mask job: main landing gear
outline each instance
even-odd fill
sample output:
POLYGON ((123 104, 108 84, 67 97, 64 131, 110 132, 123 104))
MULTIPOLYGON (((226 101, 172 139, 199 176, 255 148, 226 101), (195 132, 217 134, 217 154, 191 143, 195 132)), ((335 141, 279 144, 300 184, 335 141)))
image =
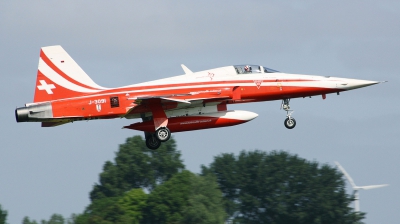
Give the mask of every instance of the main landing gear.
POLYGON ((154 132, 156 133, 147 133, 145 134, 146 142, 146 146, 150 149, 155 150, 159 148, 162 142, 165 142, 169 140, 171 136, 171 134, 170 130, 166 127, 160 127, 154 132))
POLYGON ((156 138, 162 142, 165 142, 169 140, 171 136, 171 134, 170 130, 166 127, 161 127, 157 129, 155 133, 156 138))
POLYGON ((282 101, 281 108, 283 108, 287 113, 286 117, 287 117, 284 122, 285 127, 289 129, 293 129, 296 125, 296 123, 295 119, 290 115, 295 111, 291 110, 290 109, 290 104, 289 106, 290 99, 283 99, 282 101))
POLYGON ((146 146, 150 149, 155 150, 159 148, 161 144, 161 141, 157 139, 155 135, 153 134, 148 134, 150 135, 146 136, 146 146))

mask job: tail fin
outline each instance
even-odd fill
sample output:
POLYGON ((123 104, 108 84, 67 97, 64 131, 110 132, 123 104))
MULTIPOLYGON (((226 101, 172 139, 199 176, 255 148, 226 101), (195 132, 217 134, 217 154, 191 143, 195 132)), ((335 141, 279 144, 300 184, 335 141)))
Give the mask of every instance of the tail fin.
POLYGON ((35 91, 34 100, 35 103, 80 96, 101 91, 107 89, 96 84, 67 53, 61 46, 57 45, 58 46, 50 46, 41 48, 38 68, 35 91))

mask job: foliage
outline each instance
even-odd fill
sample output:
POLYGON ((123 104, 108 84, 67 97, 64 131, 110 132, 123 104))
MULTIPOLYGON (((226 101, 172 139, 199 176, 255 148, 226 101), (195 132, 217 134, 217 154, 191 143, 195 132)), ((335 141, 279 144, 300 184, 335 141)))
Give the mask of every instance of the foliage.
POLYGON ((0 224, 6 224, 7 222, 6 223, 8 213, 7 212, 6 210, 3 210, 1 204, 0 206, 0 224))
POLYGON ((204 177, 195 175, 191 182, 192 187, 192 191, 189 197, 187 206, 183 210, 183 218, 182 223, 212 224, 216 224, 223 223, 226 217, 226 214, 224 210, 222 198, 222 193, 219 189, 215 179, 213 176, 206 176, 204 177))
MULTIPOLYGON (((328 165, 320 165, 316 162, 310 162, 281 151, 274 151, 269 153, 257 150, 248 152, 242 151, 237 157, 233 154, 224 154, 215 157, 209 167, 203 166, 201 176, 197 175, 185 170, 173 139, 165 143, 157 150, 148 150, 141 136, 135 136, 127 139, 125 143, 120 146, 114 162, 107 161, 100 176, 100 183, 95 185, 90 195, 91 203, 82 214, 77 215, 73 214, 70 219, 66 220, 60 215, 54 214, 49 221, 42 220, 41 224, 78 224, 97 223, 102 224, 121 223, 146 224, 161 223, 177 224, 186 223, 211 224, 224 223, 228 213, 233 223, 358 223, 365 217, 365 213, 356 213, 348 206, 355 198, 345 193, 344 180, 341 173, 328 165)), ((6 211, 2 211, 0 205, 0 224, 5 223, 6 211)), ((37 224, 37 222, 25 217, 22 224, 37 224)))
POLYGON ((112 197, 99 199, 92 202, 88 207, 83 214, 76 217, 74 222, 78 224, 83 223, 100 223, 104 224, 119 223, 130 223, 134 224, 138 223, 142 218, 143 210, 146 206, 147 196, 142 189, 132 189, 131 191, 127 192, 122 196, 118 197, 112 197))
POLYGON ((75 224, 78 222, 76 222, 78 217, 81 215, 77 214, 73 214, 75 213, 71 214, 70 218, 67 219, 67 224, 75 224))
POLYGON ((210 177, 201 177, 190 172, 190 171, 185 170, 177 174, 169 180, 152 191, 148 200, 148 206, 144 223, 207 223, 211 224, 216 223, 223 223, 225 216, 222 203, 222 195, 216 184, 215 180, 210 177))
POLYGON ((163 143, 159 149, 155 150, 151 150, 146 147, 145 142, 140 136, 135 136, 127 139, 125 144, 120 145, 119 150, 116 154, 115 162, 114 163, 107 161, 103 167, 103 171, 100 175, 100 183, 95 185, 90 195, 92 201, 108 197, 115 197, 122 196, 126 192, 134 188, 143 188, 154 189, 156 185, 161 183, 167 180, 180 170, 184 168, 184 166, 180 157, 180 152, 176 150, 176 145, 174 139, 171 139, 167 142, 163 143))
POLYGON ((42 220, 41 223, 42 224, 64 224, 66 220, 65 220, 63 216, 59 214, 54 214, 50 217, 49 221, 42 220))
MULTIPOLYGON (((54 214, 50 217, 49 221, 43 220, 41 220, 40 224, 75 224, 76 222, 76 217, 79 215, 73 214, 72 214, 70 218, 65 219, 62 215, 58 214, 54 214)), ((34 220, 29 220, 31 219, 27 216, 25 216, 22 221, 22 224, 38 224, 38 222, 34 220)))
POLYGON ((315 162, 309 162, 294 155, 290 155, 286 152, 279 152, 275 151, 268 153, 259 150, 250 152, 242 151, 237 157, 232 154, 225 154, 215 157, 214 162, 208 167, 202 166, 203 175, 214 174, 224 195, 226 210, 229 215, 237 214, 236 220, 242 223, 355 223, 364 218, 364 213, 355 213, 349 206, 353 198, 345 193, 345 185, 341 173, 327 165, 320 166, 315 162))
POLYGON ((146 219, 146 223, 178 223, 182 218, 182 212, 183 208, 187 206, 187 201, 191 192, 191 180, 195 175, 188 171, 185 170, 177 174, 168 181, 154 189, 149 196, 148 203, 147 215, 146 219))
POLYGON ((131 223, 139 223, 139 222, 143 217, 143 210, 147 205, 147 199, 148 195, 141 189, 132 189, 132 190, 126 193, 123 197, 119 199, 118 203, 126 216, 133 220, 131 223))
POLYGON ((23 219, 22 224, 39 224, 34 220, 31 221, 28 216, 25 216, 23 219))
POLYGON ((75 223, 97 223, 101 224, 124 223, 138 223, 127 215, 124 210, 119 203, 120 197, 110 197, 106 198, 99 199, 91 203, 88 207, 83 214, 77 217, 75 223))

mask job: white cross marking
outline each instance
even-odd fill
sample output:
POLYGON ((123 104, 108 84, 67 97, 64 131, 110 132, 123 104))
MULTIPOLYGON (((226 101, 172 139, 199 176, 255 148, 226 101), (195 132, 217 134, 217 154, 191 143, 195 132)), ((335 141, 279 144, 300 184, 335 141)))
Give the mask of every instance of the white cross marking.
POLYGON ((53 94, 52 89, 56 88, 55 85, 51 84, 47 84, 45 80, 40 80, 38 81, 42 84, 38 86, 37 86, 39 90, 44 90, 48 93, 46 94, 53 94))

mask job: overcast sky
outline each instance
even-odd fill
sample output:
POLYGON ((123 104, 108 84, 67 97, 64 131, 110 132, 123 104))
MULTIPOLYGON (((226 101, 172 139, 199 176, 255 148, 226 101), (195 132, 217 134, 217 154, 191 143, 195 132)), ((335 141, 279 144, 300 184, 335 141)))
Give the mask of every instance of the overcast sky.
MULTIPOLYGON (((0 121, 0 204, 9 212, 8 223, 20 223, 25 215, 37 220, 49 218, 51 214, 58 213, 68 217, 72 213, 81 213, 89 203, 88 196, 106 160, 113 160, 119 144, 124 143, 127 137, 144 134, 137 131, 127 130, 120 127, 139 121, 122 119, 73 123, 54 128, 41 128, 39 123, 15 123, 14 109, 32 101, 40 47, 60 44, 100 86, 115 87, 184 74, 179 64, 184 64, 193 71, 245 63, 258 64, 285 72, 384 81, 390 82, 343 93, 339 96, 330 94, 325 101, 318 97, 291 100, 291 104, 297 123, 296 129, 288 130, 284 127, 285 112, 279 109, 279 101, 237 105, 229 108, 253 111, 260 116, 249 123, 233 127, 180 133, 174 135, 186 167, 193 172, 199 172, 201 164, 209 164, 216 155, 256 149, 268 151, 281 149, 305 158, 334 166, 333 161, 339 161, 350 174, 357 185, 391 184, 389 187, 360 192, 360 208, 367 213, 366 223, 397 223, 400 218, 399 192, 400 150, 399 122, 400 112, 400 1, 340 1, 218 1, 175 2, 157 1, 64 1, 60 2, 38 1, 0 1, 0 66, 2 79, 0 121)), ((348 193, 353 193, 349 186, 348 193)))

